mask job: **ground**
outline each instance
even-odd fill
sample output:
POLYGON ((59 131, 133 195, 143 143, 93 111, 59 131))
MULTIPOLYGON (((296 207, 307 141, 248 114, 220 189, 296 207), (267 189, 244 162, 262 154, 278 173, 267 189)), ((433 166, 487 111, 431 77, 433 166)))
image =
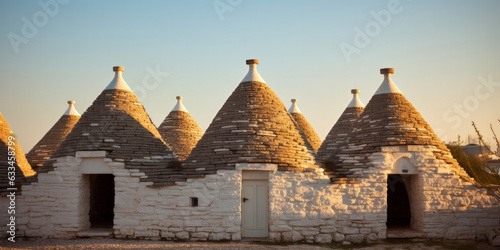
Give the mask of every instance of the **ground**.
POLYGON ((375 244, 343 245, 338 243, 326 244, 304 244, 282 243, 245 241, 237 242, 183 242, 161 241, 135 240, 105 239, 58 239, 25 238, 19 239, 14 243, 7 243, 6 239, 0 239, 0 249, 181 249, 185 248, 194 249, 275 249, 338 249, 364 249, 368 250, 417 249, 435 250, 440 249, 463 249, 471 250, 475 249, 482 250, 499 250, 500 248, 494 248, 484 241, 479 242, 469 241, 434 241, 422 240, 418 241, 404 240, 389 240, 375 244))

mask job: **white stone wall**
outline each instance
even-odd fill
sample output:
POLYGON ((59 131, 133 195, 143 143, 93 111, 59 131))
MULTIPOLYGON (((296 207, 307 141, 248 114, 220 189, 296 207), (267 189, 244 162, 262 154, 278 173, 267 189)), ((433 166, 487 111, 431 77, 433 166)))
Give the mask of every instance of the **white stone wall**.
MULTIPOLYGON (((114 233, 116 238, 128 238, 196 240, 241 240, 241 216, 240 211, 241 189, 241 171, 220 171, 216 174, 200 179, 189 180, 174 186, 155 188, 147 187, 152 183, 139 181, 146 176, 137 169, 125 169, 123 163, 114 162, 110 159, 102 159, 112 168, 115 184, 114 233), (199 207, 190 207, 190 197, 197 197, 199 201, 199 207)), ((55 170, 47 173, 41 173, 38 177, 38 182, 23 186, 23 194, 18 200, 20 204, 18 211, 19 216, 18 223, 19 234, 34 237, 75 237, 76 233, 90 228, 89 215, 90 203, 90 190, 88 178, 80 172, 78 165, 82 162, 81 158, 71 157, 58 158, 55 170)))
POLYGON ((385 238, 385 231, 386 213, 385 208, 386 184, 371 182, 364 182, 360 184, 331 184, 329 178, 320 171, 316 172, 278 172, 270 177, 270 238, 276 241, 301 241, 322 243, 350 241, 349 242, 375 241, 381 238, 385 238))
POLYGON ((139 179, 130 176, 143 176, 144 174, 137 171, 120 168, 112 168, 115 175, 115 224, 114 229, 115 237, 122 238, 131 238, 193 240, 241 240, 241 215, 240 211, 241 189, 241 171, 220 171, 214 175, 209 175, 201 179, 190 179, 186 182, 181 182, 174 186, 155 188, 147 187, 148 182, 140 182, 139 179), (197 197, 199 201, 198 207, 190 207, 190 197, 197 197))
POLYGON ((369 158, 374 162, 375 167, 358 168, 366 178, 359 179, 360 184, 330 184, 328 178, 319 172, 290 173, 279 172, 270 175, 270 238, 277 241, 338 242, 346 241, 358 243, 365 240, 369 242, 386 238, 387 204, 387 175, 392 173, 394 163, 402 157, 407 157, 420 174, 403 176, 409 193, 412 216, 411 227, 416 230, 426 232, 428 238, 467 239, 484 238, 488 228, 500 225, 500 204, 482 188, 478 188, 454 174, 455 170, 440 160, 436 160, 432 152, 437 148, 430 146, 403 146, 401 147, 384 147, 381 152, 372 154, 369 158))
POLYGON ((62 157, 54 164, 55 170, 47 173, 38 174, 38 182, 23 186, 22 195, 17 198, 19 206, 16 212, 18 215, 17 219, 19 235, 51 237, 74 237, 78 232, 90 227, 88 212, 89 212, 89 181, 80 174, 78 167, 80 159, 72 157, 62 157))
MULTIPOLYGON (((500 206, 494 198, 486 194, 485 190, 476 187, 454 175, 454 170, 440 160, 435 160, 431 146, 405 146, 401 147, 384 147, 382 151, 368 157, 374 162, 374 167, 358 169, 367 177, 359 180, 361 184, 332 184, 320 169, 309 172, 283 172, 267 167, 252 169, 269 171, 269 237, 276 241, 300 241, 326 243, 347 241, 351 242, 374 241, 386 238, 387 202, 387 175, 391 173, 395 161, 406 156, 420 174, 404 177, 409 193, 412 212, 412 228, 428 233, 428 238, 465 239, 483 238, 489 227, 500 226, 500 206)), ((114 231, 115 237, 178 240, 241 240, 241 194, 242 170, 252 170, 245 164, 233 170, 220 171, 216 174, 166 187, 152 188, 147 186, 153 183, 139 181, 146 176, 138 170, 124 168, 123 163, 105 160, 115 176, 115 208, 114 231), (198 197, 199 207, 190 207, 190 197, 198 197)), ((39 175, 39 182, 23 187, 23 195, 19 198, 18 225, 21 234, 29 236, 60 237, 73 237, 78 232, 89 228, 89 182, 79 171, 80 158, 64 157, 57 160, 55 171, 39 175)))
POLYGON ((487 230, 491 227, 500 226, 500 203, 492 196, 488 195, 486 190, 475 186, 469 182, 465 181, 455 174, 456 170, 441 160, 436 159, 432 152, 438 150, 433 146, 398 146, 394 147, 383 147, 382 152, 374 154, 370 157, 381 174, 389 174, 395 161, 402 157, 407 157, 419 172, 418 176, 411 176, 410 201, 412 209, 412 227, 427 233, 427 238, 467 239, 484 238, 487 230))

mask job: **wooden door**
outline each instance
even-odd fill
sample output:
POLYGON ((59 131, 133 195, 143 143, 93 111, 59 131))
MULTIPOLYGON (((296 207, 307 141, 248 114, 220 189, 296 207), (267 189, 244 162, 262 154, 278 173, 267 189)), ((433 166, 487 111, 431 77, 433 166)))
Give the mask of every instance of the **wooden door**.
POLYGON ((243 180, 242 195, 242 237, 268 237, 268 181, 264 180, 243 180))

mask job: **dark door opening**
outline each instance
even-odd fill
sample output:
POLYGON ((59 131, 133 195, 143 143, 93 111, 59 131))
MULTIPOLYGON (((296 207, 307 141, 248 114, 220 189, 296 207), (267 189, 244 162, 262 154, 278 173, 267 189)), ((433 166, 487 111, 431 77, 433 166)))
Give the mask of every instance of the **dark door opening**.
POLYGON ((90 218, 91 228, 113 228, 114 208, 114 199, 115 195, 114 188, 114 176, 111 174, 89 174, 90 188, 90 209, 89 214, 90 218))
POLYGON ((386 224, 388 228, 399 227, 404 227, 409 228, 411 221, 411 216, 410 203, 407 190, 404 182, 400 174, 389 174, 387 184, 388 184, 387 203, 387 224, 386 224))

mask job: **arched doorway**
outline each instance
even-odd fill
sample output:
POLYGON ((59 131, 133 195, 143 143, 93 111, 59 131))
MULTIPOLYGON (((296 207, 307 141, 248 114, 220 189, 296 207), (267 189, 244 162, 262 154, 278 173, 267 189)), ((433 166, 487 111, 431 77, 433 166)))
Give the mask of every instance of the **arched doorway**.
POLYGON ((424 204, 421 195, 423 191, 422 180, 418 170, 408 157, 401 157, 393 164, 391 172, 387 175, 387 219, 386 223, 387 229, 387 238, 418 238, 425 237, 426 233, 422 232, 424 204))
POLYGON ((408 191, 401 175, 397 174, 389 174, 387 181, 387 224, 386 222, 387 228, 392 228, 399 227, 410 228, 411 224, 411 211, 410 200, 408 195, 408 191))

